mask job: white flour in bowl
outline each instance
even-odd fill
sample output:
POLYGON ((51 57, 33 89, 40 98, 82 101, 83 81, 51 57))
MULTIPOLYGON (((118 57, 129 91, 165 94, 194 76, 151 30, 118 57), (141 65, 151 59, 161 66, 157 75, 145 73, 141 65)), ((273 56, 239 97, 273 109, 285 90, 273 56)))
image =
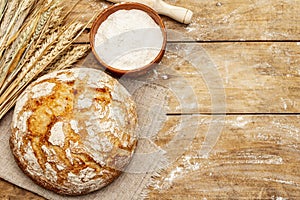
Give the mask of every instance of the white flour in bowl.
POLYGON ((110 15, 99 27, 95 36, 95 49, 100 58, 111 67, 122 70, 134 70, 145 66, 155 59, 161 50, 163 43, 163 35, 159 26, 146 12, 135 9, 130 10, 119 10, 110 15))

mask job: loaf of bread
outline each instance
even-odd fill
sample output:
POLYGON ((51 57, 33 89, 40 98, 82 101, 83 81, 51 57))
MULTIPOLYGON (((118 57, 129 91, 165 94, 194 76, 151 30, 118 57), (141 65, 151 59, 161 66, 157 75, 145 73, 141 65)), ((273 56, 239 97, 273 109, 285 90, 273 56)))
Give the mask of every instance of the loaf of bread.
POLYGON ((117 178, 129 162, 132 156, 137 143, 136 131, 137 119, 135 105, 126 89, 114 79, 99 70, 84 68, 78 68, 54 72, 40 78, 31 84, 20 96, 15 107, 12 123, 12 134, 10 140, 11 150, 19 166, 33 181, 42 186, 57 193, 67 195, 76 195, 85 194, 99 189, 107 185, 117 178))

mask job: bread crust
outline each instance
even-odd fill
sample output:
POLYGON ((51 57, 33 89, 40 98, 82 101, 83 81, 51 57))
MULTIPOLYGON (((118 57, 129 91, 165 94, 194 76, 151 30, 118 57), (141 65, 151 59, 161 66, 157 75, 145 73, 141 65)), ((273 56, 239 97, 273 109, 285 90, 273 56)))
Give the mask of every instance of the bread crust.
POLYGON ((41 77, 26 88, 17 101, 12 120, 12 134, 10 138, 10 146, 16 162, 23 172, 39 185, 62 195, 82 195, 99 189, 107 185, 119 176, 129 162, 134 152, 137 142, 136 134, 137 118, 135 104, 126 89, 115 80, 99 70, 84 68, 75 68, 77 69, 61 70, 41 77))

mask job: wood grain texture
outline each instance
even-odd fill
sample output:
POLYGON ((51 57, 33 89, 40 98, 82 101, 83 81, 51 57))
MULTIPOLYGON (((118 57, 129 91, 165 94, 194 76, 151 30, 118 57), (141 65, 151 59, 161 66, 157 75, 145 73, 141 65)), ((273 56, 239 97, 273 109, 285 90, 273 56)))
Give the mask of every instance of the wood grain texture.
MULTIPOLYGON (((256 40, 300 40, 299 34, 300 30, 300 25, 298 17, 298 13, 300 9, 300 5, 298 0, 275 0, 271 2, 264 0, 227 0, 217 1, 205 0, 201 1, 197 0, 166 0, 169 4, 185 7, 193 11, 194 13, 191 25, 183 25, 166 17, 163 17, 166 28, 178 31, 190 38, 200 41, 241 41, 256 40)), ((108 6, 113 4, 108 3, 103 0, 81 0, 70 16, 70 19, 75 19, 86 21, 91 18, 94 13, 99 13, 108 6)), ((88 37, 87 33, 77 41, 85 42, 88 37)), ((176 40, 176 38, 170 38, 170 40, 176 40)))
MULTIPOLYGON (((185 27, 171 20, 165 20, 166 26, 170 29, 175 29, 195 39, 196 40, 207 41, 226 40, 224 41, 237 40, 243 41, 246 40, 299 40, 300 23, 297 17, 300 6, 299 2, 296 0, 275 0, 271 2, 270 1, 254 0, 226 0, 214 1, 206 0, 202 1, 194 0, 179 0, 173 3, 179 6, 184 6, 194 11, 194 17, 191 24, 185 27)), ((172 0, 168 1, 172 4, 172 0)))
MULTIPOLYGON (((209 90, 209 84, 213 84, 212 87, 217 87, 220 92, 224 92, 226 97, 226 113, 299 113, 300 103, 299 90, 300 92, 300 70, 299 66, 300 62, 300 47, 298 43, 271 43, 231 43, 199 44, 208 54, 204 57, 210 59, 215 65, 216 71, 211 68, 206 70, 213 65, 204 66, 208 63, 205 59, 199 61, 196 66, 183 59, 170 57, 168 53, 162 63, 165 66, 171 66, 173 72, 160 72, 165 73, 170 77, 170 81, 175 81, 171 79, 182 79, 182 77, 190 84, 198 100, 198 104, 192 104, 192 99, 189 105, 195 105, 195 107, 190 107, 190 113, 200 112, 209 113, 212 105, 211 100, 212 90, 209 90), (218 84, 210 83, 210 74, 216 72, 217 81, 221 80, 222 84, 218 84)), ((191 50, 193 54, 197 54, 193 48, 197 44, 172 44, 168 46, 171 52, 177 52, 191 50)), ((177 113, 181 111, 176 109, 176 102, 170 102, 169 106, 174 107, 171 110, 177 113)), ((176 100, 175 98, 171 98, 170 101, 176 100)), ((200 50, 199 56, 202 55, 200 50)))
MULTIPOLYGON (((300 163, 300 135, 299 116, 270 116, 227 116, 224 122, 224 128, 214 149, 208 158, 202 158, 199 154, 207 128, 211 123, 211 118, 208 116, 196 116, 190 120, 190 127, 186 134, 191 134, 198 128, 198 132, 189 149, 177 160, 169 166, 167 170, 164 170, 159 178, 154 179, 150 199, 232 199, 296 199, 300 198, 299 186, 300 182, 298 167, 300 163)), ((160 139, 156 139, 157 145, 165 142, 160 139)))

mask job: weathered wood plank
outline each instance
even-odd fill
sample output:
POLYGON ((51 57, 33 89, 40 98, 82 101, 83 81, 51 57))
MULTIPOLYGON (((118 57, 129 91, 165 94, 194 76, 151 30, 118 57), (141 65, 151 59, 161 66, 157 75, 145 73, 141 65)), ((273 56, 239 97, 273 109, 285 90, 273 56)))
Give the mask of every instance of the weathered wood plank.
MULTIPOLYGON (((131 88, 135 84, 147 87, 152 84, 155 84, 165 88, 165 95, 168 100, 168 106, 167 113, 207 113, 216 112, 239 113, 300 113, 300 56, 298 43, 226 43, 200 44, 190 43, 186 44, 178 43, 169 45, 161 64, 144 76, 132 79, 127 79, 123 77, 121 81, 125 86, 129 84, 131 88)), ((101 68, 93 55, 90 54, 81 66, 101 68)))
MULTIPOLYGON (((300 8, 300 3, 296 0, 275 0, 271 2, 264 0, 229 0, 215 1, 205 0, 201 1, 195 0, 167 0, 165 1, 178 6, 183 6, 190 9, 195 13, 191 24, 187 26, 176 22, 166 17, 162 17, 167 28, 178 31, 187 37, 200 41, 237 40, 241 41, 248 40, 300 40, 299 34, 300 30, 300 25, 298 15, 300 8)), ((79 2, 74 11, 70 16, 70 19, 74 19, 87 21, 96 13, 100 13, 103 9, 112 4, 108 3, 103 0, 85 0, 79 2)), ((87 41, 88 35, 87 33, 77 41, 87 41)), ((176 40, 176 38, 168 38, 171 40, 176 40)))
MULTIPOLYGON (((300 173, 298 168, 300 163, 300 133, 299 116, 227 116, 224 122, 224 128, 216 145, 208 158, 201 157, 198 154, 205 136, 207 127, 211 124, 211 118, 206 116, 195 117, 190 122, 190 126, 187 134, 191 133, 198 128, 198 133, 191 146, 181 157, 162 172, 160 177, 154 179, 151 189, 150 199, 226 199, 230 198, 237 199, 298 199, 300 196, 300 173), (200 127, 196 126, 200 123, 200 127)), ((165 139, 157 138, 156 143, 165 146, 165 139)))
MULTIPOLYGON (((214 74, 223 82, 224 91, 226 96, 226 112, 232 113, 299 113, 300 103, 299 90, 300 92, 300 65, 299 43, 218 43, 216 44, 209 44, 201 45, 208 54, 199 60, 198 65, 194 66, 186 62, 179 62, 183 59, 174 58, 168 59, 168 54, 162 63, 167 66, 171 65, 176 73, 185 78, 192 86, 198 99, 198 112, 210 112, 208 105, 212 105, 210 98, 214 91, 210 92, 207 88, 211 84, 222 92, 222 85, 219 86, 213 83, 209 83, 210 75, 216 71, 205 71, 212 64, 205 65, 208 61, 204 59, 209 58, 215 64, 218 74, 214 74), (200 69, 202 74, 199 77, 199 72, 194 69, 200 69), (202 84, 206 81, 206 87, 202 84)), ((182 52, 194 54, 197 58, 196 45, 192 44, 173 44, 168 47, 173 51, 182 52)), ((199 56, 204 55, 200 48, 199 56)), ((197 112, 197 107, 195 110, 190 112, 197 112)))
POLYGON ((174 29, 197 40, 209 41, 210 40, 293 40, 299 40, 300 25, 297 17, 300 9, 300 3, 296 0, 275 0, 271 2, 270 1, 254 0, 230 0, 214 1, 206 0, 202 1, 194 0, 178 0, 175 4, 179 6, 184 6, 194 11, 195 15, 192 24, 186 27, 174 22, 170 20, 165 21, 166 25, 169 29, 174 29))

